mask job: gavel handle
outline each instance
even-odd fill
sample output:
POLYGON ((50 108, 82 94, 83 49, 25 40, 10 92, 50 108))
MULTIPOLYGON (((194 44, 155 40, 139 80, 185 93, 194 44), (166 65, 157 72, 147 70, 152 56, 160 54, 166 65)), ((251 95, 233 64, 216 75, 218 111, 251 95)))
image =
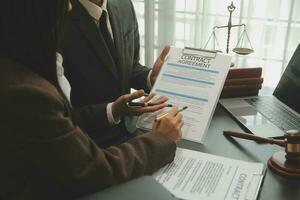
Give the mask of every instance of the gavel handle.
POLYGON ((229 136, 236 137, 249 140, 253 140, 254 141, 267 143, 271 144, 275 144, 280 146, 285 147, 286 144, 285 143, 283 140, 278 140, 270 138, 267 138, 256 136, 252 134, 247 133, 243 133, 232 131, 223 131, 223 133, 225 136, 229 136))

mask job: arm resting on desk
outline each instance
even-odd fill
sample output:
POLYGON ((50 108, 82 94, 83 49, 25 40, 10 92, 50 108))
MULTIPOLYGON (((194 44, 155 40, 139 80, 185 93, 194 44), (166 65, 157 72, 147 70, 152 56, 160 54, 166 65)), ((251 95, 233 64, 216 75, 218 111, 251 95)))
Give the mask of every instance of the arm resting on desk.
MULTIPOLYGON (((101 149, 82 132, 80 128, 74 125, 70 118, 66 103, 54 93, 48 92, 47 89, 37 86, 18 86, 8 90, 1 96, 0 103, 0 112, 2 143, 9 149, 14 149, 11 153, 11 157, 18 155, 23 160, 35 168, 31 169, 25 168, 30 177, 40 176, 34 172, 41 171, 45 176, 46 181, 48 176, 57 183, 57 186, 75 196, 96 191, 127 180, 146 174, 150 174, 164 165, 173 160, 175 154, 176 144, 169 139, 163 136, 149 133, 131 140, 117 147, 111 147, 107 149, 101 149)), ((42 177, 28 179, 26 183, 26 187, 20 187, 19 189, 27 190, 32 185, 48 185, 43 182, 33 182, 42 179, 42 177)), ((15 183, 22 182, 17 176, 4 181, 15 183)), ((33 193, 39 192, 32 187, 33 193)), ((28 191, 24 191, 20 193, 28 193, 28 191)))

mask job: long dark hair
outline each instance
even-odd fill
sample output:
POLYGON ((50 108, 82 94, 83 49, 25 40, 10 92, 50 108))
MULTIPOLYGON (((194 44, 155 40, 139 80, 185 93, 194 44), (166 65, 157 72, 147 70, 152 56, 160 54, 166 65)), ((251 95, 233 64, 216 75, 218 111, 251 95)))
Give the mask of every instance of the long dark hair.
POLYGON ((0 0, 0 55, 18 61, 36 73, 42 76, 58 88, 61 93, 57 78, 56 61, 56 53, 62 33, 62 28, 64 19, 67 13, 68 0, 0 0))

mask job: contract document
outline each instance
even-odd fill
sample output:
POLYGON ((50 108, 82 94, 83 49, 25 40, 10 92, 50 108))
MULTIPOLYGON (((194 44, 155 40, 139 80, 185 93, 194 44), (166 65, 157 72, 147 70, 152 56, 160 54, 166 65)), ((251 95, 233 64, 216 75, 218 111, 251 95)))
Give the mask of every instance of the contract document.
POLYGON ((189 200, 254 200, 257 198, 265 172, 265 167, 263 163, 254 163, 236 160, 204 153, 178 148, 176 154, 175 159, 172 163, 161 169, 153 175, 155 179, 171 192, 176 197, 180 199, 189 200))
MULTIPOLYGON (((231 55, 219 53, 209 51, 187 48, 182 49, 180 48, 171 47, 170 52, 150 93, 155 93, 159 96, 167 96, 169 100, 168 104, 172 104, 180 108, 188 106, 188 109, 182 112, 184 121, 183 132, 183 138, 197 142, 201 142, 203 136, 208 128, 216 106, 222 89, 231 63, 231 55)), ((162 112, 166 112, 171 108, 166 108, 157 112, 141 115, 137 123, 137 127, 143 129, 150 129, 152 128, 155 117, 162 112)))

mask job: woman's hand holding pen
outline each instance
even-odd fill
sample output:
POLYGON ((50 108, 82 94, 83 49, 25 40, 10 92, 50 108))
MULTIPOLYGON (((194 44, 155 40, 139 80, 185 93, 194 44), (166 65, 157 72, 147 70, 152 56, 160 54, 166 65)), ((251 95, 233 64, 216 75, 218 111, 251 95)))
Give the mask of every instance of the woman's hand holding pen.
POLYGON ((173 107, 171 111, 168 112, 168 114, 156 122, 154 123, 153 130, 154 134, 159 134, 163 135, 167 137, 175 142, 180 140, 182 136, 182 130, 181 130, 184 124, 183 120, 182 119, 182 115, 179 110, 175 107, 173 107))
MULTIPOLYGON (((128 106, 129 102, 134 101, 132 100, 140 98, 144 96, 145 96, 145 92, 143 90, 139 90, 135 92, 130 94, 123 95, 116 100, 112 105, 112 111, 114 118, 121 118, 125 116, 141 115, 141 114, 145 113, 154 112, 168 106, 167 102, 168 98, 163 96, 151 102, 156 104, 155 105, 147 106, 128 106)), ((141 99, 140 103, 147 103, 151 100, 152 100, 155 95, 153 93, 148 96, 146 96, 142 101, 141 99)))

